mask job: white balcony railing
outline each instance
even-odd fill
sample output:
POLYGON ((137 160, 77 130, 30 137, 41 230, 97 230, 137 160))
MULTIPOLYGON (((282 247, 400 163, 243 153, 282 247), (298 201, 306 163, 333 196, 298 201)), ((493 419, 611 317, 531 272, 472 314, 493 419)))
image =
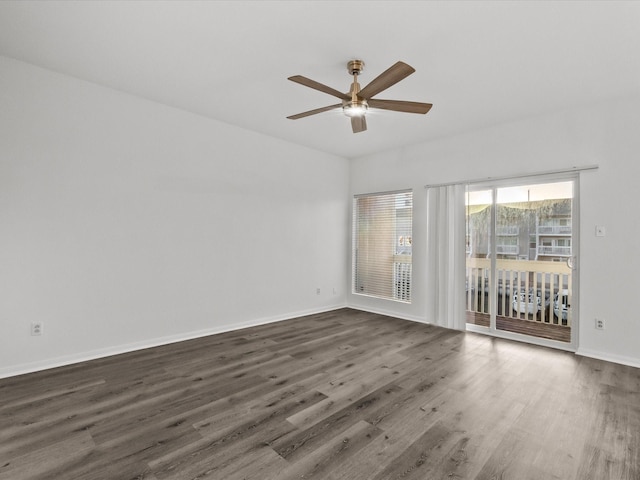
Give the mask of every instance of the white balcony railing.
POLYGON ((519 235, 519 227, 517 226, 497 226, 496 229, 496 235, 499 236, 515 236, 519 235))
MULTIPOLYGON (((497 295, 495 306, 497 315, 511 319, 527 320, 565 327, 571 327, 572 314, 570 306, 572 298, 572 272, 565 262, 533 261, 524 260, 500 260, 496 271, 497 283, 494 291, 497 295)), ((476 258, 468 258, 466 264, 466 311, 488 314, 490 302, 489 295, 492 281, 490 259, 476 258)))
POLYGON ((571 256, 571 246, 538 246, 538 255, 551 256, 571 256))
POLYGON ((411 286, 412 264, 405 262, 400 262, 396 261, 394 264, 394 299, 405 302, 411 302, 411 286))
POLYGON ((496 245, 496 253, 499 254, 517 255, 519 252, 519 246, 517 245, 496 245))
POLYGON ((537 233, 540 235, 572 235, 572 226, 544 225, 539 225, 537 228, 537 233))

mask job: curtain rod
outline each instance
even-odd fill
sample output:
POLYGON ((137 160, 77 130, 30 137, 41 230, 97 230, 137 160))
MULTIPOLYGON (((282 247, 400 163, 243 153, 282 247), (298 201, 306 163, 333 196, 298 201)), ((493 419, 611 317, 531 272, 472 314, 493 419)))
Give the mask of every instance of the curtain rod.
POLYGON ((589 165, 587 166, 576 166, 571 168, 555 170, 510 176, 487 177, 478 179, 449 182, 425 185, 424 188, 431 188, 449 186, 460 184, 467 184, 484 183, 488 182, 515 179, 529 178, 533 177, 550 175, 571 173, 584 171, 597 170, 599 165, 589 165))

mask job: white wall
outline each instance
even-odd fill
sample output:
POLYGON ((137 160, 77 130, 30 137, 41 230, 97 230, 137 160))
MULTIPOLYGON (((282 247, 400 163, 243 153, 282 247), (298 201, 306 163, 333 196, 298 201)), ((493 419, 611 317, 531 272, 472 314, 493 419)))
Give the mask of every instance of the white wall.
POLYGON ((426 306, 420 293, 425 287, 426 224, 425 220, 426 184, 530 173, 596 164, 600 167, 597 171, 580 174, 580 233, 581 237, 579 353, 640 367, 640 307, 636 299, 639 289, 640 255, 638 245, 640 230, 637 212, 640 169, 640 98, 614 101, 541 117, 531 118, 470 133, 353 160, 351 164, 350 189, 352 194, 414 188, 414 219, 413 248, 414 256, 413 303, 409 305, 348 294, 348 304, 353 307, 383 312, 421 321, 426 319, 426 306), (605 331, 594 330, 594 318, 604 318, 607 322, 605 331), (595 237, 595 225, 605 225, 607 237, 595 237))
POLYGON ((348 161, 15 61, 0 56, 0 377, 98 356, 267 321, 344 306, 349 214, 348 161), (44 321, 44 335, 30 336, 31 321, 44 321))
POLYGON ((0 57, 0 377, 184 338, 348 305, 424 321, 427 308, 419 292, 425 288, 425 184, 540 171, 598 163, 600 170, 581 175, 581 271, 579 353, 640 366, 640 324, 637 305, 639 255, 636 246, 640 227, 635 213, 640 151, 640 99, 626 100, 529 119, 350 161, 350 169, 347 161, 38 68, 0 57), (349 194, 414 188, 414 303, 408 305, 351 295, 345 273, 348 258, 350 205, 349 194), (31 321, 44 321, 44 334, 35 338, 28 333, 31 321), (593 330, 594 317, 606 319, 605 331, 593 330), (607 237, 594 237, 595 224, 607 226, 607 237))

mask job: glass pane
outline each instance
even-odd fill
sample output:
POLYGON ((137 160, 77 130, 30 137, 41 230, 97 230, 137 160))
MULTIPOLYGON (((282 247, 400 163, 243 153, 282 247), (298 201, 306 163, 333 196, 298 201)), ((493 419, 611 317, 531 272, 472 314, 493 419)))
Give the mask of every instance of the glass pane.
POLYGON ((573 181, 510 186, 501 188, 478 190, 467 189, 466 200, 466 312, 468 324, 485 327, 491 331, 505 331, 567 343, 571 342, 572 304, 572 270, 570 266, 573 255, 573 181))
POLYGON ((500 188, 496 190, 496 212, 495 243, 497 291, 496 306, 496 329, 566 342, 570 342, 570 324, 571 270, 569 261, 572 257, 572 213, 573 181, 500 188))
POLYGON ((466 323, 487 327, 490 325, 489 297, 490 287, 489 281, 490 277, 491 224, 493 197, 492 190, 471 191, 467 190, 466 195, 466 323))

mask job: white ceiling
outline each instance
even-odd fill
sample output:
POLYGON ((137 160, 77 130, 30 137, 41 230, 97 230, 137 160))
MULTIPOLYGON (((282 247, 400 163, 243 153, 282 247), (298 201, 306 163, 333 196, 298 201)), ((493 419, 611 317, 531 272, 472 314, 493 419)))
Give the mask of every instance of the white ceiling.
POLYGON ((0 54, 312 148, 349 158, 554 111, 640 94, 640 2, 446 1, 218 1, 200 2, 178 1, 70 1, 5 1, 0 2, 0 54), (353 135, 348 118, 338 112, 328 112, 294 121, 285 116, 336 103, 336 98, 286 80, 290 75, 301 74, 342 91, 347 91, 351 80, 345 68, 348 59, 363 59, 367 65, 360 79, 362 87, 399 59, 413 66, 417 72, 375 97, 433 103, 434 107, 426 116, 374 110, 367 115, 368 131, 353 135))

